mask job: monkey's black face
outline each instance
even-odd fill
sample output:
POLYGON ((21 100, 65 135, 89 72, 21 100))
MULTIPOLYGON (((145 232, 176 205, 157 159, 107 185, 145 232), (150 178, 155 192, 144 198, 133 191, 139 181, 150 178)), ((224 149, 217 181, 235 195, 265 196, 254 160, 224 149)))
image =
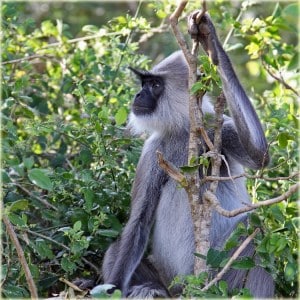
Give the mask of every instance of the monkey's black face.
POLYGON ((133 111, 135 115, 139 115, 150 114, 154 112, 158 104, 159 97, 160 97, 163 91, 163 81, 160 77, 154 76, 144 76, 141 78, 142 84, 142 88, 140 92, 136 94, 132 107, 133 111))
POLYGON ((153 75, 149 73, 142 73, 138 71, 132 69, 138 76, 141 80, 142 88, 140 92, 136 94, 134 101, 132 105, 132 110, 134 114, 138 116, 150 114, 154 112, 157 107, 159 99, 163 92, 164 88, 164 82, 162 78, 158 76, 153 75))

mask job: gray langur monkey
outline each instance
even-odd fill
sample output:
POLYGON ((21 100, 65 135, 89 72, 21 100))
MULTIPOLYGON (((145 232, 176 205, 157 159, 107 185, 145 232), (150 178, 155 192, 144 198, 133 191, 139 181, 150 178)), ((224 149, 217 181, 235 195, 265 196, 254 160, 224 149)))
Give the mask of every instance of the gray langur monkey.
MULTIPOLYGON (((122 291, 123 296, 140 298, 155 297, 168 297, 176 295, 179 290, 167 288, 175 276, 192 274, 194 266, 194 236, 192 219, 187 195, 185 189, 179 189, 175 181, 169 177, 158 165, 156 151, 163 152, 163 157, 178 167, 187 165, 189 130, 189 114, 188 67, 182 52, 178 51, 165 59, 150 71, 133 70, 141 80, 142 88, 135 96, 129 121, 129 125, 135 133, 148 132, 150 136, 145 142, 137 168, 132 193, 132 200, 130 217, 119 239, 110 246, 106 253, 103 264, 104 282, 111 284, 122 291), (143 258, 149 240, 151 240, 151 255, 147 258, 143 258)), ((222 132, 222 153, 226 159, 232 176, 242 174, 244 167, 259 169, 267 165, 269 160, 267 143, 258 117, 236 75, 229 59, 219 41, 212 23, 206 13, 202 22, 208 26, 210 31, 203 42, 199 36, 201 44, 214 45, 213 61, 217 66, 223 85, 223 90, 232 117, 224 116, 222 132)), ((229 270, 224 276, 230 289, 246 287, 256 297, 272 297, 274 293, 274 283, 271 275, 258 265, 249 270, 229 270)), ((224 209, 232 210, 243 206, 242 202, 250 202, 243 178, 218 182, 217 196, 224 209)), ((222 249, 224 243, 237 224, 247 219, 246 213, 230 219, 213 212, 210 236, 211 248, 222 249)), ((206 114, 215 114, 207 96, 203 100, 202 110, 206 114)), ((220 170, 220 176, 229 176, 228 167, 223 163, 220 170)), ((252 244, 241 255, 253 256, 255 251, 252 244)), ((200 199, 207 186, 203 185, 200 190, 200 199)), ((207 130, 212 138, 213 128, 207 130)), ((200 178, 204 176, 199 170, 200 178)))

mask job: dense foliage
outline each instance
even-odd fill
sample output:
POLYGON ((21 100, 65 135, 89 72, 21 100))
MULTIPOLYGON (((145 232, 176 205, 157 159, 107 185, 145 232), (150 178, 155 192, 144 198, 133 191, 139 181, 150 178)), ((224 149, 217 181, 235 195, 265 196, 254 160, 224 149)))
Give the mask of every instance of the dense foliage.
MULTIPOLYGON (((2 3, 2 156, 3 214, 13 224, 40 296, 48 296, 64 289, 64 285, 59 280, 60 276, 72 280, 77 277, 97 278, 103 255, 108 246, 119 234, 128 217, 131 185, 142 142, 130 136, 125 128, 130 103, 135 91, 134 81, 128 69, 129 65, 148 69, 149 57, 156 55, 161 42, 163 55, 172 52, 176 46, 174 40, 166 48, 166 41, 171 41, 172 37, 163 19, 174 10, 174 5, 166 1, 135 4, 136 11, 131 15, 117 9, 116 4, 110 4, 115 13, 106 24, 87 24, 85 16, 80 32, 74 32, 74 28, 61 19, 53 20, 49 14, 37 23, 32 12, 29 19, 24 11, 24 3, 2 3), (152 33, 159 27, 158 33, 152 33)), ((252 5, 244 3, 216 1, 209 4, 209 11, 223 39, 234 25, 234 31, 226 46, 241 78, 251 97, 266 128, 272 159, 269 168, 258 172, 256 178, 248 181, 249 190, 254 202, 281 195, 297 179, 290 176, 297 171, 299 109, 296 102, 296 72, 298 65, 297 32, 298 8, 296 3, 252 5), (268 180, 271 177, 290 177, 289 179, 268 180)), ((258 226, 263 230, 255 240, 262 263, 272 274, 276 283, 277 296, 296 297, 298 272, 297 263, 297 233, 298 223, 296 197, 294 196, 279 204, 259 209, 253 214, 250 228, 240 226, 227 245, 226 251, 238 244, 238 236, 253 232, 253 226, 258 226)), ((29 297, 26 279, 15 249, 3 225, 2 238, 2 292, 4 297, 29 297)), ((185 296, 229 295, 225 283, 221 282, 207 293, 200 292, 198 287, 205 281, 206 274, 186 278, 185 296)), ((206 261, 213 267, 219 268, 227 258, 228 252, 212 250, 206 261)), ((245 262, 235 267, 252 267, 251 263, 245 262)), ((89 3, 91 11, 94 5, 101 7, 101 3, 89 3)), ((80 4, 76 4, 72 9, 80 11, 80 4)), ((247 291, 236 291, 242 295, 247 295, 247 291)), ((61 8, 56 6, 56 14, 61 8)))

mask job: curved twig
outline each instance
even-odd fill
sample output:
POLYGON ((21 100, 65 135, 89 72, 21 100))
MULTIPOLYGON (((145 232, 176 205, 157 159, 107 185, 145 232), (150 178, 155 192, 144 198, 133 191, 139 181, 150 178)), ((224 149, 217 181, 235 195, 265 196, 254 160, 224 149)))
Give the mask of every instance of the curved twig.
POLYGON ((214 278, 214 279, 210 281, 207 285, 200 290, 202 291, 206 291, 212 286, 220 280, 222 279, 223 275, 227 272, 234 261, 238 258, 241 253, 248 245, 254 238, 260 230, 261 229, 257 228, 256 229, 251 235, 246 238, 243 242, 237 249, 223 268, 214 278))
POLYGON ((290 187, 288 191, 277 197, 256 203, 252 204, 230 211, 227 210, 222 208, 216 196, 212 193, 209 190, 205 192, 204 196, 213 206, 216 211, 220 214, 226 217, 233 217, 243 213, 251 211, 255 209, 263 206, 267 206, 281 202, 289 197, 293 194, 297 192, 300 186, 300 183, 296 183, 290 187))

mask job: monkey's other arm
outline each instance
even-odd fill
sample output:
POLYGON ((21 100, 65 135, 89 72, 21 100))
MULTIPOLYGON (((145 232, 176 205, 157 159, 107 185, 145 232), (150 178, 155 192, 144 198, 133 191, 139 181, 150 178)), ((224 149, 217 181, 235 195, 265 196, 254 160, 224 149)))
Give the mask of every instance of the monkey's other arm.
POLYGON ((213 63, 217 66, 223 85, 223 90, 233 121, 224 123, 223 132, 223 149, 242 164, 253 169, 258 169, 267 165, 269 161, 268 147, 260 121, 251 103, 237 77, 227 54, 224 50, 219 40, 212 22, 208 14, 204 14, 198 25, 195 22, 196 16, 200 11, 196 11, 190 15, 188 21, 189 31, 193 39, 197 39, 211 58, 213 63))
POLYGON ((140 161, 137 167, 136 176, 132 191, 132 206, 129 220, 125 227, 119 240, 113 246, 111 252, 107 256, 110 261, 104 272, 104 279, 105 283, 113 284, 118 289, 122 290, 123 296, 126 296, 131 278, 137 267, 140 263, 147 245, 151 228, 153 224, 156 210, 159 200, 162 187, 167 180, 167 176, 159 167, 156 161, 155 150, 151 153, 146 153, 141 156, 140 161), (110 271, 106 269, 111 268, 110 271))

